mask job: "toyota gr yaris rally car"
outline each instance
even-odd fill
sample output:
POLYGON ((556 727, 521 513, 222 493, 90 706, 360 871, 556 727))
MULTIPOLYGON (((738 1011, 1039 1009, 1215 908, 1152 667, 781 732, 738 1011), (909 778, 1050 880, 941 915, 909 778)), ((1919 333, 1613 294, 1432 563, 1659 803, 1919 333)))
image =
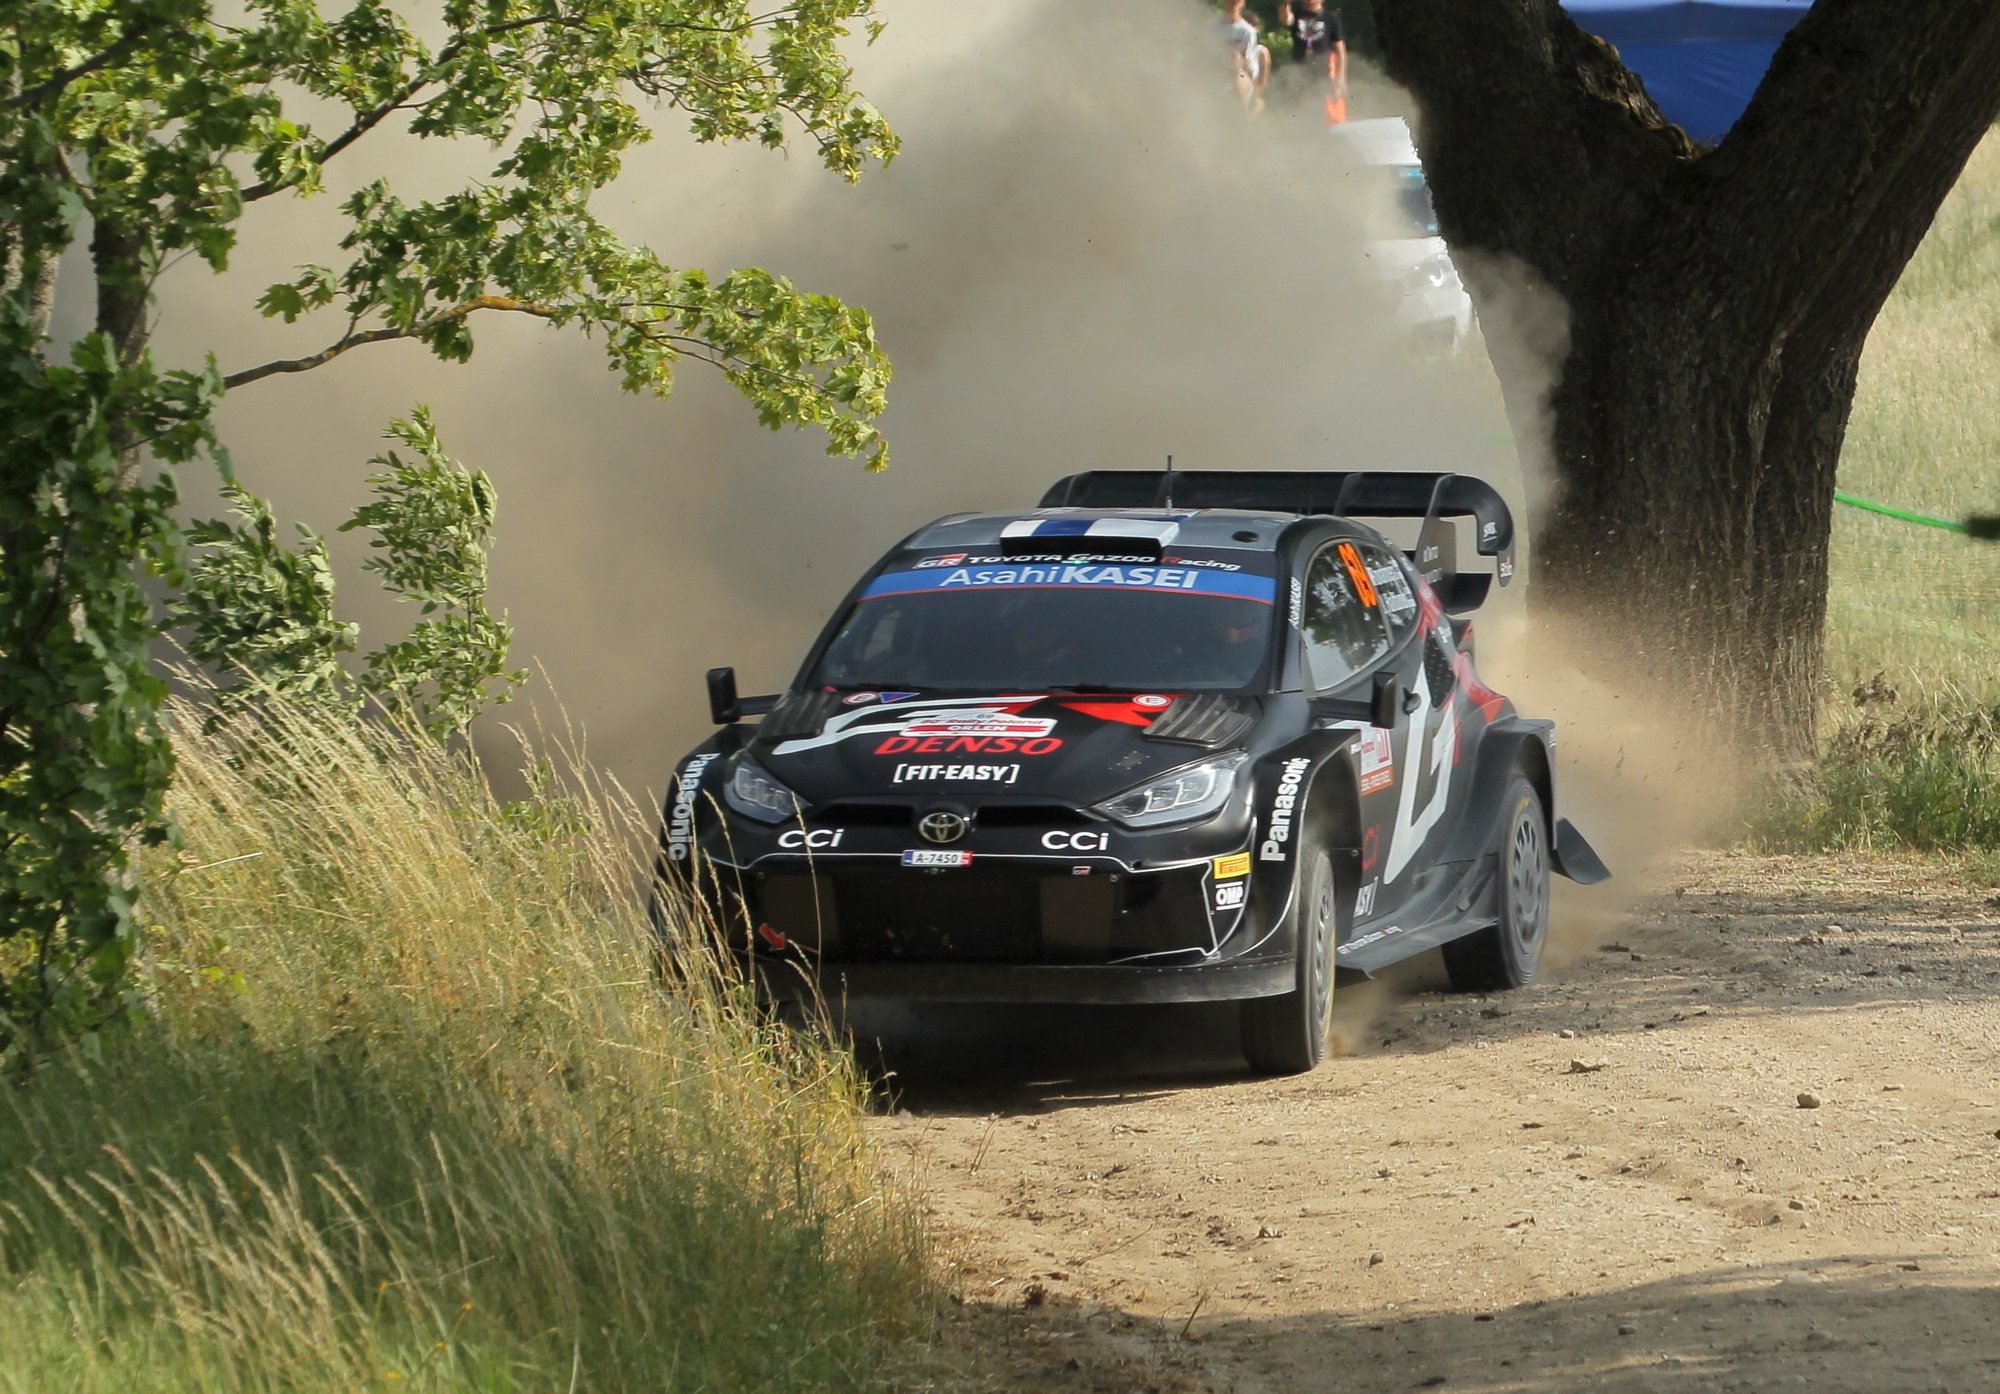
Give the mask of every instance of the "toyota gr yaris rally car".
POLYGON ((1091 472, 1059 481, 1034 512, 947 516, 898 543, 843 600, 784 695, 739 699, 731 669, 708 674, 717 732, 677 766, 666 804, 659 868, 666 891, 699 897, 739 953, 757 962, 767 986, 813 978, 833 998, 1101 1003, 1241 999, 1245 1055, 1267 1072, 1305 1071, 1324 1054, 1334 983, 1440 946, 1455 984, 1481 990, 1523 985, 1536 975, 1546 934, 1550 869, 1586 883, 1608 874, 1585 840, 1555 812, 1552 722, 1522 717, 1476 675, 1466 614, 1514 574, 1512 517, 1491 487, 1461 475, 1392 473, 1091 472), (1423 520, 1407 554, 1359 518, 1423 520), (1492 569, 1457 568, 1459 529, 1492 569))

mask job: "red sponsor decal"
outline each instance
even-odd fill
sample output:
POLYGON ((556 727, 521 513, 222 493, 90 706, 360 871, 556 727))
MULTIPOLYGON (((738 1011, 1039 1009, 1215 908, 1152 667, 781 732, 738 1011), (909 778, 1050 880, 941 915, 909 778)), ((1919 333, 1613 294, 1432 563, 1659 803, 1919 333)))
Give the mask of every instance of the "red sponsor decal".
POLYGON ((1378 828, 1370 827, 1365 831, 1362 842, 1362 855, 1361 866, 1364 871, 1372 869, 1376 866, 1379 856, 1379 832, 1378 828))
POLYGON ((1044 736, 1028 737, 976 735, 928 736, 899 735, 884 739, 873 752, 878 755, 923 754, 1006 754, 1038 756, 1053 753, 1064 743, 1058 738, 1044 736))
POLYGON ((1169 695, 1143 694, 1125 698, 1088 699, 1062 702, 1065 708, 1105 721, 1144 727, 1149 725, 1171 706, 1175 698, 1169 695))
POLYGON ((781 950, 785 948, 788 942, 786 937, 767 922, 758 924, 757 931, 758 935, 774 950, 781 950))

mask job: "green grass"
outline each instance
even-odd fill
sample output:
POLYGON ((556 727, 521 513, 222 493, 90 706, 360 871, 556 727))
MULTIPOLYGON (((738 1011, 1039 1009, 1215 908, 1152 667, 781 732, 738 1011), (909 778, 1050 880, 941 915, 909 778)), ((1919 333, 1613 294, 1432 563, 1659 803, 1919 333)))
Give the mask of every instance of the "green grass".
MULTIPOLYGON (((1961 855, 1975 879, 2000 882, 2000 546, 1843 507, 1835 507, 1827 634, 1828 677, 1821 758, 1808 778, 1787 786, 1750 817, 1751 843, 1788 849, 1861 848, 1961 855)), ((1840 485, 1858 496, 1952 520, 2000 510, 2000 137, 1993 135, 1977 152, 1870 333, 1840 469, 1840 485)))
MULTIPOLYGON (((2000 136, 1989 136, 1972 160, 1874 326, 1868 342, 1839 474, 1841 487, 1857 495, 1955 520, 1973 512, 2000 512, 2000 217, 2000 136)), ((2000 698, 2000 546, 1836 507, 1831 564, 1828 635, 1829 675, 1845 689, 1880 671, 1902 686, 1955 687, 1980 700, 2000 698)))
POLYGON ((1829 734, 1811 779, 1774 797, 1750 822, 1751 841, 1784 850, 1841 849, 1973 853, 1983 868, 2000 855, 2000 704, 1983 704, 1963 691, 1947 688, 1907 694, 1877 681, 1864 690, 1862 701, 1829 734))
POLYGON ((285 720, 281 761, 248 761, 226 740, 195 735, 183 718, 174 806, 187 837, 179 859, 152 868, 143 1025, 105 1044, 101 1059, 59 1061, 0 1091, 0 1391, 458 1391, 872 1389, 928 1315, 931 1290, 913 1201, 885 1186, 858 1132, 862 1082, 840 1054, 761 1025, 720 975, 698 970, 669 996, 654 977, 632 850, 644 837, 615 799, 545 789, 531 802, 502 808, 466 759, 366 732, 285 720))

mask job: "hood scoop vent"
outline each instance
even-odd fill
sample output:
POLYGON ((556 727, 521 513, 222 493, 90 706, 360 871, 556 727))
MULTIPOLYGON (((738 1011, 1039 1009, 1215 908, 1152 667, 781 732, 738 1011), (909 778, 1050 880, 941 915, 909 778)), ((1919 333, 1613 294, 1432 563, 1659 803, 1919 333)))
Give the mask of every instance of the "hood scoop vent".
POLYGON ((776 740, 808 738, 820 734, 826 723, 841 707, 840 693, 825 691, 789 692, 759 725, 760 737, 776 740))
POLYGON ((1180 697, 1169 709, 1146 728, 1144 735, 1149 739, 1214 748, 1234 743, 1246 735, 1254 724, 1254 718, 1222 693, 1207 693, 1180 697))

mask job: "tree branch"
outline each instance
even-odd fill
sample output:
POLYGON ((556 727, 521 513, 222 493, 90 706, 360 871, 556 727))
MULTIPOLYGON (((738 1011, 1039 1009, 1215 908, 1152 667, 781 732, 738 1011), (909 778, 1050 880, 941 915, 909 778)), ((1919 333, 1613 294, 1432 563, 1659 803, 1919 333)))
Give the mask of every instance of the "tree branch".
MULTIPOLYGON (((543 13, 487 26, 478 31, 476 36, 462 36, 450 42, 426 63, 420 72, 394 95, 358 117, 346 130, 322 147, 315 161, 320 167, 365 136, 424 88, 434 82, 464 51, 474 37, 489 39, 522 29, 542 25, 575 26, 575 21, 559 14, 543 13)), ((258 201, 292 186, 290 180, 266 180, 241 191, 243 203, 258 201)))
POLYGON ((131 52, 155 25, 153 20, 140 20, 110 46, 88 59, 10 96, 3 105, 10 109, 20 109, 34 105, 45 97, 58 94, 73 82, 118 61, 131 52))
POLYGON ((319 367, 355 348, 378 343, 419 337, 429 330, 455 320, 462 320, 478 310, 496 310, 552 319, 563 313, 559 307, 491 295, 482 295, 439 312, 405 328, 383 328, 349 333, 316 353, 299 358, 273 361, 226 375, 222 380, 225 391, 275 375, 305 372, 319 367))
POLYGON ((1750 248, 1743 264, 1757 267, 1755 292, 1784 301, 1832 301, 1847 322, 1870 323, 1971 154, 2000 111, 2000 7, 1987 0, 1822 0, 1794 27, 1741 119, 1705 164, 1703 197, 1740 210, 1738 228, 1750 248))
POLYGON ((1377 30, 1389 75, 1410 89, 1420 106, 1414 129, 1444 235, 1454 249, 1467 248, 1518 258, 1564 295, 1576 292, 1575 279, 1614 231, 1605 215, 1611 209, 1638 210, 1653 192, 1696 152, 1682 132, 1667 123, 1644 89, 1608 46, 1583 31, 1553 0, 1460 4, 1433 0, 1375 0, 1377 30))

